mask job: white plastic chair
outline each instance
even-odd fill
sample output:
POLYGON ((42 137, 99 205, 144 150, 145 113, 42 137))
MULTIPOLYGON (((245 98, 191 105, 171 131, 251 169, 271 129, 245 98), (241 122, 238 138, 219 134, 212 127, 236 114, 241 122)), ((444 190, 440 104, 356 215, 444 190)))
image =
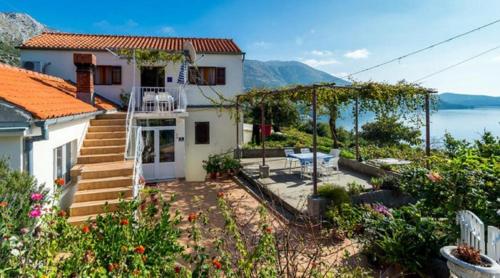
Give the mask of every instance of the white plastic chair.
POLYGON ((301 148, 300 151, 302 153, 311 153, 310 149, 308 148, 301 148))
POLYGON ((460 236, 459 243, 464 243, 479 250, 480 250, 481 254, 485 254, 485 231, 484 224, 472 211, 464 210, 457 212, 457 222, 460 227, 460 236))
MULTIPOLYGON (((314 166, 312 161, 304 161, 304 163, 301 168, 301 178, 304 178, 305 175, 309 175, 312 179, 313 170, 314 166)), ((317 161, 317 172, 318 178, 324 176, 325 174, 324 168, 322 167, 323 161, 323 159, 318 158, 317 161)))
POLYGON ((142 101, 142 111, 149 112, 156 111, 156 102, 157 104, 156 95, 154 92, 144 92, 144 93, 142 101))
POLYGON ((298 159, 288 156, 295 153, 293 149, 293 148, 284 148, 285 158, 285 167, 286 169, 288 164, 289 165, 289 169, 291 173, 292 163, 297 163, 299 162, 298 159))
POLYGON ((174 105, 174 98, 168 94, 166 93, 160 93, 157 95, 158 105, 158 110, 162 112, 173 111, 174 105))
POLYGON ((322 164, 321 162, 322 173, 323 171, 324 176, 331 177, 336 174, 340 179, 340 173, 338 165, 338 157, 337 157, 326 160, 324 160, 322 164))
POLYGON ((488 226, 487 233, 488 231, 487 251, 487 255, 491 258, 495 260, 496 262, 500 263, 500 229, 492 226, 488 226))
POLYGON ((332 149, 331 148, 330 153, 333 157, 339 157, 340 155, 340 151, 341 153, 340 149, 332 149))

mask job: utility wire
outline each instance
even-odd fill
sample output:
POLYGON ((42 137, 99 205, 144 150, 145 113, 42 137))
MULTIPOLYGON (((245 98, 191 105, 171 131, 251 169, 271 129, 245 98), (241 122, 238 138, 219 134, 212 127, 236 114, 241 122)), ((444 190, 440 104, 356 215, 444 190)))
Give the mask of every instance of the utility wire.
POLYGON ((485 28, 500 22, 500 18, 496 20, 491 22, 471 30, 454 36, 445 40, 441 41, 420 49, 414 51, 398 57, 376 65, 363 69, 353 73, 351 73, 344 77, 350 78, 355 75, 368 71, 375 69, 394 62, 399 61, 400 61, 405 58, 433 48, 440 45, 447 43, 456 39, 467 35, 485 28))
POLYGON ((479 57, 496 50, 499 49, 500 49, 500 45, 499 45, 495 47, 494 47, 475 55, 459 62, 446 67, 437 71, 433 72, 418 79, 413 82, 413 83, 417 83, 423 80, 431 77, 436 75, 453 68, 463 64, 479 57))

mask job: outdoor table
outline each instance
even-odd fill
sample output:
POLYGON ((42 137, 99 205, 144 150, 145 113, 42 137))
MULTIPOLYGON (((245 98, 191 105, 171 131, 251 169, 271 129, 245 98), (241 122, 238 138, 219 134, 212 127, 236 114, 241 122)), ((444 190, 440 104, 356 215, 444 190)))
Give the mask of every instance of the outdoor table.
MULTIPOLYGON (((299 160, 301 165, 303 165, 307 162, 312 163, 313 161, 313 154, 312 152, 310 153, 301 153, 289 154, 288 157, 294 158, 299 160)), ((334 157, 333 155, 327 154, 321 152, 317 152, 317 159, 319 160, 323 159, 324 160, 328 160, 334 157)))

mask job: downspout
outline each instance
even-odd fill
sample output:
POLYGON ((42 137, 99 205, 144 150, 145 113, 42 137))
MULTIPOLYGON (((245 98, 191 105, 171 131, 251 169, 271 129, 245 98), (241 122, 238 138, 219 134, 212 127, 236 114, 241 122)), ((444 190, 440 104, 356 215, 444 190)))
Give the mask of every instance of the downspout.
POLYGON ((26 140, 26 148, 28 152, 28 170, 30 175, 33 175, 33 142, 48 140, 49 138, 49 132, 48 127, 51 125, 68 122, 70 121, 77 120, 89 117, 93 117, 97 115, 107 112, 103 110, 99 110, 94 112, 64 117, 58 118, 39 121, 35 121, 33 124, 36 126, 41 128, 41 134, 37 136, 33 136, 26 140))

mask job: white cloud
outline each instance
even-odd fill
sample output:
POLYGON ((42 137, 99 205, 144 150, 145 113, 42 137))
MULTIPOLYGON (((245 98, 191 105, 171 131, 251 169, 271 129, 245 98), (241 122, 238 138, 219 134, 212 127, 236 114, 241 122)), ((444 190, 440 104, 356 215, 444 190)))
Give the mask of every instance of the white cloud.
POLYGON ((133 20, 131 19, 130 19, 126 21, 125 25, 128 27, 137 27, 139 24, 133 20))
POLYGON ((110 26, 110 23, 106 20, 103 20, 95 22, 93 24, 94 27, 105 28, 110 26))
POLYGON ((500 62, 500 54, 499 56, 493 57, 492 61, 496 62, 500 62))
POLYGON ((370 54, 370 53, 367 49, 363 48, 364 49, 359 49, 347 52, 344 56, 348 58, 355 59, 362 59, 367 58, 370 54))
POLYGON ((318 56, 329 56, 333 55, 333 52, 326 50, 313 50, 309 52, 311 55, 318 56))
POLYGON ((319 67, 329 65, 336 64, 340 63, 337 60, 333 59, 325 59, 321 60, 315 59, 304 59, 306 60, 302 60, 302 62, 312 67, 319 67))
POLYGON ((250 44, 254 47, 261 48, 265 48, 270 46, 271 44, 270 42, 262 41, 257 41, 250 44))
POLYGON ((175 29, 173 27, 169 26, 164 26, 160 28, 160 31, 161 33, 170 35, 175 33, 175 29))

